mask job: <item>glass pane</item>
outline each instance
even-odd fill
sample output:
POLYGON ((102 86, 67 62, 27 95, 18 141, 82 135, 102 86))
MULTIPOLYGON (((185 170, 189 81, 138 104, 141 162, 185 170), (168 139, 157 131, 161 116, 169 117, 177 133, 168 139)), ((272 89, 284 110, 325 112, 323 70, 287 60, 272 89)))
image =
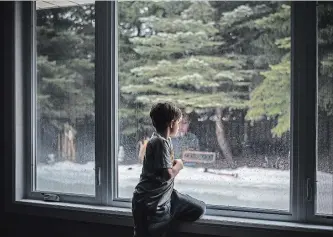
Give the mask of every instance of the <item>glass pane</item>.
POLYGON ((118 33, 119 103, 118 198, 131 198, 135 186, 139 180, 146 143, 153 131, 149 115, 150 106, 156 101, 172 101, 185 110, 186 118, 177 137, 173 138, 173 144, 175 148, 175 158, 183 158, 186 166, 175 179, 175 188, 204 201, 208 204, 289 211, 290 165, 290 9, 289 3, 277 2, 195 1, 161 1, 129 2, 118 3, 118 33))
POLYGON ((333 4, 330 2, 321 2, 318 7, 318 108, 317 121, 318 125, 317 150, 317 184, 316 207, 316 213, 323 215, 333 215, 333 37, 332 39, 333 33, 333 4))
POLYGON ((77 6, 37 10, 37 80, 37 125, 37 141, 35 185, 37 191, 48 191, 60 193, 68 193, 90 195, 95 195, 95 109, 94 102, 95 92, 94 88, 95 78, 95 10, 94 5, 77 6))

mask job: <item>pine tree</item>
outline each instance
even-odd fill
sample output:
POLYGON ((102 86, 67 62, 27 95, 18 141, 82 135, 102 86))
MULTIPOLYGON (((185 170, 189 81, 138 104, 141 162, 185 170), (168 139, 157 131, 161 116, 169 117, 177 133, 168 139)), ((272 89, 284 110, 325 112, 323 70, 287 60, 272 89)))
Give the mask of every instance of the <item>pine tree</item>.
MULTIPOLYGON (((75 160, 76 156, 76 144, 74 141, 76 132, 82 133, 82 131, 77 131, 77 119, 84 119, 93 123, 95 118, 94 102, 95 94, 95 62, 95 47, 94 24, 95 12, 94 5, 84 5, 86 6, 37 10, 37 105, 38 133, 37 137, 38 161, 45 160, 45 155, 58 152, 58 158, 63 158, 75 160), (69 129, 74 136, 71 141, 65 139, 69 133, 69 129), (40 139, 45 139, 45 133, 50 135, 46 141, 40 139)), ((84 149, 80 149, 80 161, 84 160, 86 155, 84 149)), ((89 146, 93 149, 95 146, 89 146)))
MULTIPOLYGON (((151 104, 160 101, 171 101, 184 108, 189 112, 194 111, 199 114, 211 114, 216 123, 216 133, 219 144, 226 159, 232 162, 232 157, 223 126, 222 119, 234 110, 242 110, 246 108, 246 102, 248 98, 248 87, 251 83, 252 78, 256 72, 246 67, 246 56, 229 53, 221 55, 220 49, 225 43, 219 35, 219 28, 215 25, 216 11, 208 2, 193 2, 181 11, 164 16, 149 16, 140 19, 144 23, 146 35, 142 37, 135 37, 130 39, 136 53, 148 61, 145 65, 131 69, 132 76, 127 85, 121 86, 121 93, 131 99, 147 114, 151 104)), ((176 2, 164 4, 171 4, 179 7, 176 2)))
POLYGON ((249 102, 249 109, 247 115, 247 119, 254 121, 259 121, 263 119, 277 119, 278 121, 276 125, 272 130, 272 135, 280 137, 290 130, 290 80, 291 82, 290 73, 290 6, 286 5, 281 5, 279 10, 265 17, 255 21, 255 27, 263 31, 265 36, 267 39, 264 44, 261 44, 264 51, 264 55, 269 55, 274 52, 273 60, 268 61, 270 64, 268 69, 261 72, 263 79, 261 83, 255 87, 251 94, 251 98, 249 102))
POLYGON ((327 121, 326 127, 322 129, 318 129, 318 134, 319 142, 322 138, 326 138, 329 143, 323 147, 320 147, 321 144, 317 144, 319 145, 318 153, 319 157, 325 156, 326 152, 330 158, 331 156, 331 163, 333 158, 332 159, 333 147, 333 139, 330 139, 330 136, 333 132, 333 53, 332 55, 333 49, 333 22, 332 18, 333 14, 333 7, 332 3, 327 2, 321 2, 318 7, 318 64, 319 68, 318 73, 318 117, 319 126, 321 121, 327 121), (323 152, 322 148, 326 151, 323 152))
POLYGON ((320 4, 318 8, 318 27, 319 31, 318 34, 318 60, 319 64, 318 97, 318 101, 320 110, 325 111, 329 117, 333 115, 333 57, 332 52, 333 38, 333 22, 332 18, 333 14, 333 8, 332 4, 320 4))
POLYGON ((94 6, 88 5, 80 7, 61 8, 42 10, 38 10, 37 35, 37 89, 38 115, 43 118, 48 120, 59 128, 63 125, 59 120, 66 120, 75 125, 76 118, 82 118, 87 117, 94 120, 94 62, 95 58, 94 39, 94 6))
MULTIPOLYGON (((290 6, 286 5, 281 5, 281 9, 277 12, 257 21, 256 26, 266 32, 275 44, 275 57, 279 60, 270 64, 269 70, 261 73, 264 79, 253 91, 251 95, 251 99, 249 103, 249 110, 247 114, 247 118, 253 121, 260 120, 264 118, 277 118, 278 122, 272 130, 272 134, 279 137, 290 130, 290 84, 291 80, 290 57, 291 46, 290 41, 290 6)), ((319 65, 318 90, 318 99, 319 113, 323 112, 329 116, 333 114, 333 84, 332 76, 333 58, 330 53, 333 23, 330 17, 332 14, 332 6, 321 4, 318 9, 318 27, 319 31, 318 38, 319 49, 318 58, 319 65)), ((266 50, 271 52, 271 47, 266 50)))

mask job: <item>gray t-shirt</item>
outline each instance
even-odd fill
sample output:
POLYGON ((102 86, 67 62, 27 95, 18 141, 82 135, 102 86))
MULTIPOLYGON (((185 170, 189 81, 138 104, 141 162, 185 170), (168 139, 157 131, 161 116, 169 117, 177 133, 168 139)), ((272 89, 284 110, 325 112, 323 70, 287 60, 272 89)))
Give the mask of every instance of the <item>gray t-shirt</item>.
POLYGON ((162 205, 169 200, 170 200, 174 185, 174 178, 168 180, 164 177, 165 169, 172 168, 173 164, 173 148, 172 143, 170 138, 166 139, 155 132, 150 139, 147 144, 145 157, 143 163, 142 174, 141 172, 140 180, 135 189, 133 198, 138 202, 144 203, 149 209, 151 208, 153 209, 160 205, 162 205))

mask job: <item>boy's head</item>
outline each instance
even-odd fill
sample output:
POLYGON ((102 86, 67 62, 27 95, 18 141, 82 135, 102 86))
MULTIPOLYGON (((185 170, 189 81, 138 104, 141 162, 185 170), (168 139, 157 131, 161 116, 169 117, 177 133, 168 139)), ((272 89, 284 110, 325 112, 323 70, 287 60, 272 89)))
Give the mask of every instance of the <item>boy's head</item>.
POLYGON ((182 117, 182 114, 180 109, 173 104, 171 103, 157 103, 151 108, 150 115, 153 125, 155 128, 157 132, 164 132, 168 129, 170 129, 170 136, 174 136, 178 133, 179 123, 182 117))

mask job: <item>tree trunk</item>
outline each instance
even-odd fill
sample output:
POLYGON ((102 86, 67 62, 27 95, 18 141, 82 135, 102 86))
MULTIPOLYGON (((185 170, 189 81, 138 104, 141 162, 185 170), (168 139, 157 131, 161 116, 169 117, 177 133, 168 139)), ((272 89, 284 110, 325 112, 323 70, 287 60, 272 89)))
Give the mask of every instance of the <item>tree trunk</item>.
POLYGON ((226 160, 231 164, 233 163, 232 153, 228 142, 226 136, 224 126, 222 122, 222 114, 221 109, 217 108, 216 111, 216 122, 215 120, 216 126, 216 135, 218 143, 226 160))

